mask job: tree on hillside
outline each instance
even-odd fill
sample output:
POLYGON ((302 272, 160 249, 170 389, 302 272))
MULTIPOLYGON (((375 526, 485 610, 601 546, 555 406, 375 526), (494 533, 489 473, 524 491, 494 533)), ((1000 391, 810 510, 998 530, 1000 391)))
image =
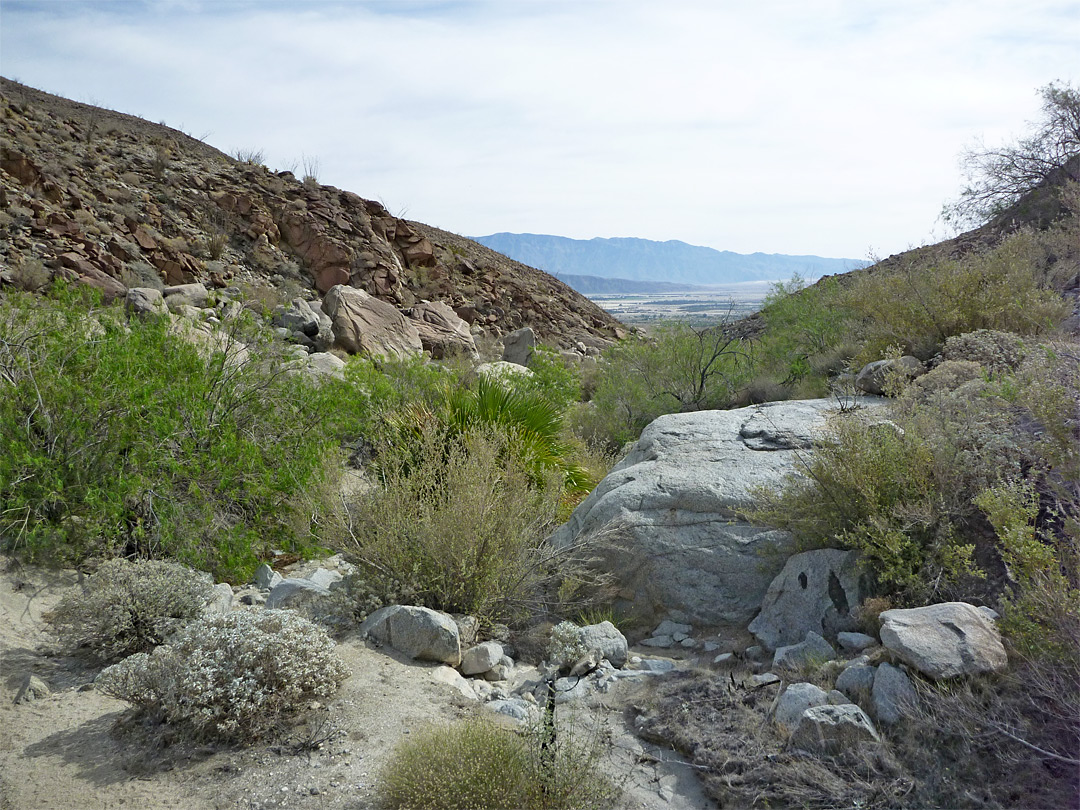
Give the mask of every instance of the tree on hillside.
POLYGON ((1039 90, 1043 100, 1040 120, 1030 123, 1031 133, 1015 143, 990 149, 981 144, 966 149, 961 159, 968 182, 957 201, 945 208, 944 216, 947 222, 981 224, 1006 211, 1025 195, 1047 184, 1058 185, 1067 180, 1080 180, 1080 89, 1054 81, 1039 90))

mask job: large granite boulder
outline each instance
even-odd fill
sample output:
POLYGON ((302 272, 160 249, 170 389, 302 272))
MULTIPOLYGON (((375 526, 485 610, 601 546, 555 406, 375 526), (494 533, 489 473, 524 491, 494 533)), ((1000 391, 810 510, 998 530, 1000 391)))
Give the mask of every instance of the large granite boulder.
POLYGON ((880 614, 881 626, 880 637, 883 645, 910 667, 934 680, 1000 671, 1007 667, 1007 655, 995 622, 978 608, 967 603, 952 602, 911 609, 893 609, 880 614))
POLYGON ((418 331, 424 350, 429 351, 434 359, 443 359, 456 354, 463 354, 476 358, 478 354, 473 337, 467 323, 458 316, 450 306, 442 302, 423 301, 410 309, 409 316, 413 325, 418 331))
POLYGON ((864 743, 880 743, 880 736, 870 719, 861 708, 854 704, 814 706, 805 710, 800 717, 789 742, 793 748, 817 753, 836 754, 864 743))
POLYGON ((331 327, 336 344, 348 353, 395 359, 403 359, 420 354, 423 348, 419 333, 413 323, 391 304, 376 298, 360 289, 339 284, 331 288, 324 298, 322 308, 331 320, 331 327))
POLYGON ((522 366, 528 366, 534 352, 536 344, 536 337, 534 332, 529 326, 508 334, 503 338, 504 350, 502 360, 522 366))
POLYGON ((696 625, 747 624, 759 610, 768 587, 784 563, 781 554, 765 554, 791 545, 788 533, 747 523, 739 512, 753 506, 755 486, 779 487, 826 429, 826 419, 836 411, 836 401, 826 399, 772 403, 727 411, 706 411, 662 416, 647 427, 633 449, 577 508, 567 523, 553 534, 551 542, 560 547, 595 537, 612 540, 595 550, 606 569, 614 573, 621 587, 619 608, 629 609, 646 621, 669 617, 696 625))
POLYGON ((768 587, 760 612, 748 628, 765 648, 772 649, 801 642, 810 630, 826 638, 836 639, 837 632, 854 629, 857 625, 850 612, 861 602, 865 589, 854 552, 834 549, 817 549, 790 556, 779 574, 768 587))
POLYGON ((359 628, 360 636, 367 636, 415 659, 441 662, 457 667, 461 662, 461 651, 458 627, 451 616, 425 607, 393 605, 378 609, 366 618, 359 628))

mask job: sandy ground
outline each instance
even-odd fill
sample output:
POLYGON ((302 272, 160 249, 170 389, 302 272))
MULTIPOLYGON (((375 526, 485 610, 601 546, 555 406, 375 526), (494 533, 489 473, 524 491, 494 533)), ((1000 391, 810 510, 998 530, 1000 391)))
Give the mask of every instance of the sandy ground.
MULTIPOLYGON (((97 671, 78 659, 61 654, 42 617, 69 589, 78 585, 74 573, 27 568, 0 557, 0 755, 0 810, 110 810, 114 808, 205 810, 280 808, 374 808, 379 770, 397 741, 430 723, 444 723, 484 709, 434 677, 438 667, 415 662, 352 637, 339 643, 339 652, 352 673, 335 699, 309 722, 278 737, 243 749, 169 744, 158 729, 143 728, 131 721, 127 704, 101 695, 90 686, 97 671), (46 681, 52 693, 33 701, 14 703, 28 673, 46 681), (317 749, 303 743, 329 736, 317 749)), ((689 766, 677 755, 640 740, 632 734, 633 704, 644 697, 629 684, 580 708, 582 721, 599 727, 611 746, 603 767, 625 787, 623 807, 634 810, 711 808, 689 766)))

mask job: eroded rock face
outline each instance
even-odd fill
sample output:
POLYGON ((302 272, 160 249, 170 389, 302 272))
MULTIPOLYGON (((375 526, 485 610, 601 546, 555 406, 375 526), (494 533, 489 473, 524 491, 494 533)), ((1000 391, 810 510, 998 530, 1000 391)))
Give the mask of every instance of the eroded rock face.
POLYGON ((337 345, 349 353, 396 359, 403 359, 420 354, 423 349, 419 334, 414 325, 392 305, 375 298, 362 290, 338 284, 328 292, 323 302, 323 310, 331 320, 333 334, 337 345))
POLYGON ((605 566, 619 579, 621 604, 645 619, 672 618, 698 625, 747 624, 759 610, 768 587, 782 565, 782 557, 761 552, 789 547, 791 537, 785 532, 749 524, 738 513, 752 506, 755 486, 780 486, 787 474, 796 472, 797 453, 804 454, 826 430, 826 421, 837 405, 832 399, 772 403, 727 411, 709 411, 661 416, 645 429, 634 448, 577 508, 568 522, 551 536, 559 547, 588 538, 607 538, 618 545, 597 549, 605 566))
POLYGON ((883 645, 894 652, 906 664, 930 678, 939 679, 1001 671, 1008 666, 1007 655, 995 623, 983 612, 968 603, 952 602, 911 609, 894 609, 882 613, 880 635, 883 645))
POLYGON ((763 646, 774 650, 781 646, 798 643, 811 631, 834 640, 838 632, 851 629, 857 625, 850 613, 861 601, 864 591, 854 552, 834 549, 818 549, 794 555, 788 559, 781 572, 769 586, 759 614, 748 627, 763 646))

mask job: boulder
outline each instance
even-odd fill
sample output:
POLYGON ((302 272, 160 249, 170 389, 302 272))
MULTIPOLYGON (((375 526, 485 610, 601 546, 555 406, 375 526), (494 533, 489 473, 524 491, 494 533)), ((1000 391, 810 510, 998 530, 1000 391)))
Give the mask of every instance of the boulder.
POLYGON ((835 688, 850 698, 861 705, 867 705, 871 695, 875 678, 875 668, 866 664, 858 664, 846 668, 836 677, 835 688))
POLYGON ((935 680, 939 679, 1001 671, 1007 667, 1007 656, 995 623, 977 608, 967 603, 952 602, 911 609, 896 609, 882 612, 880 637, 883 645, 910 667, 935 680))
POLYGON ((880 737, 869 717, 855 704, 815 706, 805 710, 800 717, 790 740, 792 747, 814 753, 835 754, 865 742, 880 742, 880 737))
POLYGON ((461 652, 457 625, 451 616, 425 607, 392 605, 380 609, 368 616, 359 628, 360 633, 403 653, 414 659, 430 660, 457 666, 461 661, 461 652))
POLYGON ((273 322, 275 326, 284 328, 291 332, 298 332, 310 338, 314 338, 319 334, 320 324, 319 313, 316 313, 308 302, 301 298, 295 298, 287 305, 281 305, 274 309, 273 322))
POLYGON ((774 718, 775 723, 789 733, 795 729, 803 712, 809 708, 829 704, 828 693, 813 684, 803 682, 790 684, 780 696, 777 702, 774 718))
POLYGON ((898 358, 886 359, 872 362, 863 367, 855 377, 855 384, 858 389, 867 393, 877 395, 885 394, 892 380, 898 379, 904 381, 913 379, 927 372, 923 363, 913 356, 908 355, 898 358))
POLYGON ((536 337, 534 331, 528 326, 506 335, 503 339, 504 350, 502 360, 524 367, 528 366, 534 352, 536 343, 536 337))
POLYGON ((871 693, 873 715, 879 724, 894 725, 904 717, 911 715, 918 702, 917 694, 911 681, 904 671, 887 663, 882 663, 877 668, 871 693))
POLYGON ((31 673, 27 673, 22 679, 19 689, 13 702, 17 704, 30 702, 48 697, 51 693, 49 686, 39 677, 31 673))
POLYGON ((442 302, 423 301, 410 309, 409 316, 420 336, 423 348, 435 359, 443 359, 456 354, 464 354, 474 358, 479 356, 468 324, 458 316, 450 306, 442 302))
POLYGON ((669 617, 699 625, 735 624, 745 626, 757 613, 770 583, 783 565, 781 556, 763 552, 791 547, 789 533, 749 523, 739 515, 754 505, 754 489, 760 486, 779 487, 788 474, 797 474, 798 462, 826 430, 826 419, 838 409, 832 399, 772 403, 725 411, 707 411, 665 415, 648 425, 631 451, 576 509, 568 522, 550 537, 556 548, 606 536, 614 541, 594 550, 606 569, 614 573, 622 589, 617 606, 648 620, 669 617))
POLYGON ((858 569, 854 552, 834 549, 817 549, 793 555, 788 559, 780 573, 768 587, 760 612, 748 628, 762 645, 772 649, 800 642, 810 630, 827 638, 835 638, 838 631, 854 629, 855 623, 850 611, 861 602, 865 589, 858 569))
POLYGON ((331 320, 331 327, 336 344, 348 353, 393 359, 403 359, 420 354, 423 350, 419 334, 414 325, 392 305, 374 297, 362 290, 338 284, 331 288, 324 298, 322 308, 331 320))
POLYGON ((129 288, 126 294, 125 301, 125 311, 130 315, 153 315, 166 313, 167 309, 162 292, 152 288, 129 288))
POLYGON ((517 377, 533 377, 533 372, 529 369, 519 365, 503 361, 495 361, 477 366, 475 370, 478 375, 487 379, 496 380, 511 380, 517 377))
POLYGON ((859 653, 876 645, 878 641, 872 636, 858 632, 841 632, 837 634, 837 642, 841 648, 847 651, 859 653))
POLYGON ((774 669, 796 669, 803 665, 824 663, 835 658, 836 652, 829 643, 817 633, 811 631, 806 634, 805 640, 799 643, 778 648, 775 653, 772 665, 774 669))
POLYGON ((209 292, 202 283, 191 283, 166 287, 163 292, 165 303, 170 311, 176 311, 179 306, 190 306, 198 308, 207 307, 209 292))
POLYGON ((462 675, 477 675, 485 673, 494 668, 500 661, 504 654, 502 644, 496 641, 486 641, 469 649, 463 654, 460 668, 462 675))
POLYGON ((266 563, 261 563, 255 571, 252 582, 261 589, 270 590, 283 581, 282 575, 274 570, 271 566, 266 563))
POLYGON ((628 655, 628 645, 625 636, 609 621, 605 621, 598 624, 589 625, 581 628, 579 636, 582 645, 591 652, 595 652, 600 658, 606 658, 614 667, 622 667, 626 664, 628 655))
POLYGON ((329 376, 344 380, 345 362, 335 355, 325 352, 317 352, 308 355, 304 363, 304 369, 310 374, 316 377, 324 377, 329 376))

